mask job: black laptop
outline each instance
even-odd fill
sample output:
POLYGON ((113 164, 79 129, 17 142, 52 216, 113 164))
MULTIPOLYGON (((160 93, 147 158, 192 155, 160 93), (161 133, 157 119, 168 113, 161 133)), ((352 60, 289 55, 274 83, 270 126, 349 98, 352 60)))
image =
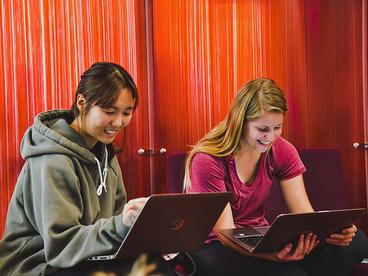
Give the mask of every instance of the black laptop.
POLYGON ((287 244, 291 242, 295 244, 302 233, 306 234, 310 232, 316 234, 319 241, 323 242, 330 234, 339 233, 345 228, 352 226, 365 212, 365 208, 357 208, 353 209, 330 210, 307 213, 300 213, 280 214, 270 226, 258 227, 248 227, 232 229, 227 229, 221 230, 222 234, 245 249, 252 253, 258 253, 273 252, 281 250, 287 244))
POLYGON ((143 253, 149 253, 166 254, 179 252, 196 249, 199 249, 209 234, 230 198, 231 192, 220 192, 218 193, 169 194, 155 194, 150 196, 134 223, 130 229, 117 252, 111 255, 97 256, 89 258, 88 260, 104 260, 129 258, 138 256, 143 253))

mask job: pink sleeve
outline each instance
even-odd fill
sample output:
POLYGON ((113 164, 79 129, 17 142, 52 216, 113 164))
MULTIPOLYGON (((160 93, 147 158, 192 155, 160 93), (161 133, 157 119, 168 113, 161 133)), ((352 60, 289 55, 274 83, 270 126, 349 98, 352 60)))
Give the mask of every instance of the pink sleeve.
POLYGON ((191 164, 190 174, 191 180, 191 186, 188 192, 221 192, 226 191, 225 181, 226 173, 226 169, 223 163, 220 158, 215 157, 205 153, 197 153, 193 158, 191 164))
POLYGON ((275 167, 274 176, 281 180, 287 180, 297 176, 305 172, 306 169, 300 158, 298 153, 294 146, 289 142, 281 137, 279 137, 275 146, 273 150, 275 161, 275 167))

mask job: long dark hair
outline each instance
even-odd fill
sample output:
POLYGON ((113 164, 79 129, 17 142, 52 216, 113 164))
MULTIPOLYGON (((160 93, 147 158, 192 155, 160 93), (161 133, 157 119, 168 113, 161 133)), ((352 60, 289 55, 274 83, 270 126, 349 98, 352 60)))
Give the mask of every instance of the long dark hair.
MULTIPOLYGON (((124 89, 128 89, 132 94, 134 101, 134 105, 133 110, 135 110, 138 104, 138 91, 133 79, 129 73, 124 68, 117 64, 110 62, 98 62, 93 64, 90 68, 85 71, 81 77, 78 87, 75 94, 75 98, 73 103, 71 109, 75 118, 79 116, 83 117, 90 109, 93 104, 103 108, 110 106, 115 102, 118 97, 121 90, 124 89), (80 94, 85 98, 85 108, 80 112, 77 106, 77 99, 80 94)), ((107 147, 109 152, 109 160, 115 155, 116 151, 110 143, 107 147)), ((126 130, 124 127, 124 135, 123 148, 125 144, 126 136, 126 130)), ((82 131, 84 130, 83 121, 82 119, 82 131)))

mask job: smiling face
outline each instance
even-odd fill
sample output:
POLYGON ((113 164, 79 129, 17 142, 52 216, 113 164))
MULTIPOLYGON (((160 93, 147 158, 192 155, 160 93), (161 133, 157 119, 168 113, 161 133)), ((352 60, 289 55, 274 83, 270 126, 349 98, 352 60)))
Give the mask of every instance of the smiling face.
POLYGON ((284 115, 280 112, 264 112, 262 116, 247 122, 244 129, 244 146, 254 149, 260 153, 266 152, 275 140, 281 135, 282 129, 283 119, 284 115))
MULTIPOLYGON (((112 105, 102 107, 92 104, 88 111, 83 115, 79 115, 71 125, 75 129, 82 134, 88 148, 93 148, 98 141, 104 144, 108 144, 112 143, 118 132, 129 124, 131 120, 135 101, 130 90, 125 88, 120 90, 118 97, 112 105), (80 130, 80 125, 83 125, 83 131, 80 130)), ((82 111, 85 104, 85 98, 80 94, 77 101, 78 110, 82 111)), ((83 112, 79 113, 83 114, 83 112)))

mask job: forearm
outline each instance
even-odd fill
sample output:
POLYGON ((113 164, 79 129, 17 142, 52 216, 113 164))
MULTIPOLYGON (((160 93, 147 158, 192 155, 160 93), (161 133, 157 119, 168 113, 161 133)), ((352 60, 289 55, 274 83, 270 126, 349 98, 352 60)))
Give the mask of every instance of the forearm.
POLYGON ((59 229, 62 225, 49 225, 47 232, 44 232, 44 240, 45 256, 48 263, 53 266, 58 267, 70 267, 92 256, 99 255, 105 255, 110 254, 116 251, 123 237, 127 233, 128 229, 122 222, 121 215, 119 216, 115 216, 108 219, 101 219, 90 225, 77 225, 63 230, 59 229))
POLYGON ((280 183, 284 198, 289 211, 289 212, 294 213, 314 212, 314 210, 308 198, 305 188, 302 175, 299 175, 291 179, 282 181, 280 183))

